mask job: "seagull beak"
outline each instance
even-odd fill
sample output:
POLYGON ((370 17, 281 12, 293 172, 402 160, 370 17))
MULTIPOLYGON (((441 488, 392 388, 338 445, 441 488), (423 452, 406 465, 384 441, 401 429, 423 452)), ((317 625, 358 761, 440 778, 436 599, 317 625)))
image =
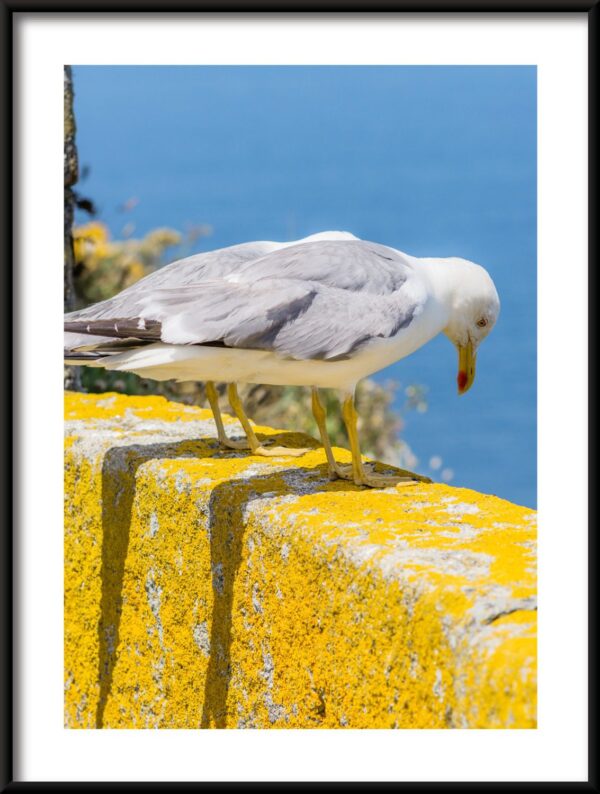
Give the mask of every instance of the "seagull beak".
POLYGON ((459 396, 465 393, 470 389, 474 381, 476 369, 476 353, 474 352, 472 343, 469 341, 465 346, 458 345, 458 353, 459 359, 457 380, 459 396))

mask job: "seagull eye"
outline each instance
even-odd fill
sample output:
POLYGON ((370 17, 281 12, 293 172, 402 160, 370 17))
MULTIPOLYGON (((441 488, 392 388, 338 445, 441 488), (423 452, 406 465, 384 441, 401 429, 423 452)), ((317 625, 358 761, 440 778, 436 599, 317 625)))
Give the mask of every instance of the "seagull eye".
POLYGON ((481 328, 483 328, 487 326, 488 322, 486 318, 481 318, 477 321, 476 325, 481 328))

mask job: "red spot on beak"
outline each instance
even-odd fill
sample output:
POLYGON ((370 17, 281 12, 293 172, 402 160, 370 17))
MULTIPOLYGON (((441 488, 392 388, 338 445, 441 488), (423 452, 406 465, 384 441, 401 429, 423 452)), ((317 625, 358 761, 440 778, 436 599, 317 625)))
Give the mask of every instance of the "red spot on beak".
POLYGON ((466 385, 467 381, 467 374, 465 371, 461 370, 458 373, 457 379, 458 387, 460 391, 463 391, 466 385))

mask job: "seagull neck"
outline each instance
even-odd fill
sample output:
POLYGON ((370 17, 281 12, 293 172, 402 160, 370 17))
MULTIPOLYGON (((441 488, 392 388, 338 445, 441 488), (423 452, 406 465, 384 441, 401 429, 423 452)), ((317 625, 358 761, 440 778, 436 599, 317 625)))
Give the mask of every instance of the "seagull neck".
POLYGON ((448 266, 447 262, 442 259, 428 258, 421 258, 420 265, 429 285, 430 291, 437 303, 446 308, 449 315, 451 313, 454 304, 457 291, 460 285, 460 280, 459 275, 456 269, 448 266))

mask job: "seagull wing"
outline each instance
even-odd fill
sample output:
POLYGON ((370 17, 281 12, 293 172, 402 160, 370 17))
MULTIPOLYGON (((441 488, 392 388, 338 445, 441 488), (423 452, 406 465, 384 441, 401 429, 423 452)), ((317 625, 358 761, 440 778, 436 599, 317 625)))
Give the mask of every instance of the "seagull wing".
POLYGON ((146 276, 113 297, 83 309, 65 315, 66 320, 81 320, 86 319, 95 320, 127 317, 131 318, 139 316, 141 303, 151 291, 162 288, 182 287, 188 284, 195 284, 205 279, 221 278, 233 272, 247 262, 262 257, 269 249, 269 243, 253 242, 221 249, 210 252, 197 254, 174 262, 146 276))
POLYGON ((370 340, 391 338, 408 326, 421 311, 425 300, 425 293, 413 265, 400 253, 381 245, 357 240, 327 240, 290 246, 243 265, 225 279, 180 291, 162 291, 149 296, 142 317, 161 324, 161 341, 177 344, 203 344, 218 342, 234 347, 274 350, 282 355, 298 359, 332 359, 350 356, 370 340))
POLYGON ((233 277, 237 282, 252 281, 271 278, 284 278, 315 282, 347 291, 383 295, 388 295, 398 290, 413 273, 413 265, 400 252, 383 245, 355 239, 351 240, 332 240, 302 243, 283 248, 239 267, 233 277))
POLYGON ((77 318, 66 323, 65 330, 116 337, 134 337, 174 344, 222 344, 232 347, 271 350, 288 357, 299 359, 331 359, 349 357, 370 340, 391 338, 409 325, 423 308, 424 292, 412 266, 401 254, 378 244, 344 240, 307 243, 288 247, 239 265, 223 278, 203 280, 199 283, 147 289, 122 311, 122 305, 115 305, 112 312, 100 318, 77 318))
POLYGON ((271 333, 264 342, 281 355, 297 359, 320 359, 331 360, 348 358, 373 341, 392 338, 409 326, 422 311, 425 295, 418 294, 418 290, 409 291, 404 284, 399 290, 387 295, 380 295, 367 292, 354 292, 318 285, 313 298, 306 311, 290 318, 283 317, 276 333, 271 333))
POLYGON ((101 344, 114 338, 114 320, 132 320, 139 317, 143 305, 149 294, 158 289, 180 287, 207 279, 221 278, 235 271, 247 262, 262 257, 273 247, 273 243, 257 241, 233 246, 210 252, 197 254, 174 262, 146 276, 113 297, 65 315, 65 337, 64 344, 66 352, 76 350, 85 345, 88 351, 93 344, 101 344), (103 324, 111 329, 110 336, 103 336, 103 324), (97 329, 95 333, 89 330, 93 324, 97 329))

